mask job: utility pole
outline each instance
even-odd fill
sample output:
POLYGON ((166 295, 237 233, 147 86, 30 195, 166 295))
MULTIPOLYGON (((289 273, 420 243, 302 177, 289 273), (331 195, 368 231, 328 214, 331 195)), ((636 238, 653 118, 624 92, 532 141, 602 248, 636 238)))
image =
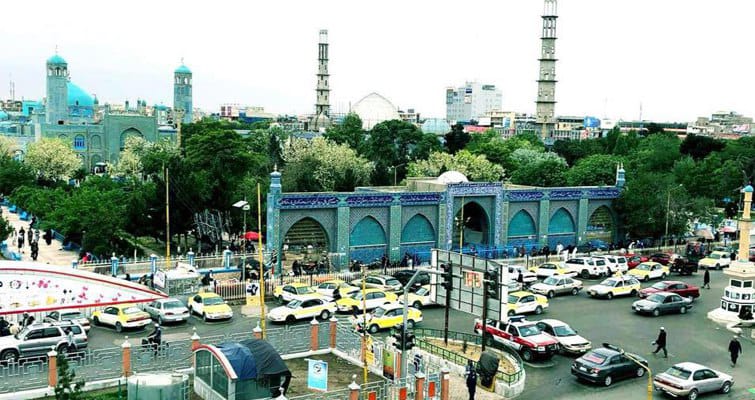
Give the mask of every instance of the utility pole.
POLYGON ((171 263, 170 248, 170 222, 169 199, 169 169, 164 166, 165 178, 165 195, 166 217, 166 270, 170 268, 171 263))
MULTIPOLYGON (((481 315, 482 322, 482 329, 481 348, 481 352, 485 352, 486 344, 485 342, 487 334, 486 329, 487 312, 488 294, 488 285, 489 283, 487 279, 483 279, 483 293, 482 316, 481 315)), ((487 272, 484 274, 487 275, 487 272)))
MULTIPOLYGON (((258 248, 260 271, 260 321, 262 332, 262 338, 266 340, 265 302, 265 291, 264 268, 264 264, 262 246, 262 238, 261 234, 258 234, 258 248)), ((258 233, 261 233, 261 196, 260 183, 257 183, 258 228, 258 233)))

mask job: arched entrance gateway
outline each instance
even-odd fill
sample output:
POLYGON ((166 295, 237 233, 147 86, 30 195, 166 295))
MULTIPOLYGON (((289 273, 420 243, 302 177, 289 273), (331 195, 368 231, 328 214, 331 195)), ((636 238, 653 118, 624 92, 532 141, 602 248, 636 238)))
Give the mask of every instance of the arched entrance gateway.
POLYGON ((472 201, 465 203, 463 207, 459 210, 454 218, 453 225, 453 237, 452 248, 458 249, 461 242, 463 246, 474 245, 476 246, 481 245, 486 246, 491 243, 489 218, 486 212, 482 206, 476 202, 472 201))
POLYGON ((610 209, 606 206, 601 206, 595 210, 590 217, 587 224, 586 235, 587 241, 597 239, 610 243, 613 242, 614 225, 615 225, 613 216, 610 209))
POLYGON ((291 226, 285 234, 283 243, 288 245, 289 251, 302 252, 307 253, 311 251, 315 255, 329 251, 330 244, 326 230, 323 227, 316 219, 306 217, 301 219, 291 226), (308 246, 312 246, 311 250, 308 246))

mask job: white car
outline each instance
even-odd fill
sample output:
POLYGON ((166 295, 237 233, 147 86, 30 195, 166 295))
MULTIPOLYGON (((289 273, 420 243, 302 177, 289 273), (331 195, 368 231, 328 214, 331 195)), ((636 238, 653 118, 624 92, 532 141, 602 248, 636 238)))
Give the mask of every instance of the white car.
POLYGON ((716 269, 720 269, 724 267, 728 267, 731 262, 730 254, 728 252, 720 251, 713 251, 707 256, 699 261, 698 264, 699 267, 704 267, 716 269))
POLYGON ((183 322, 188 320, 190 316, 188 308, 179 300, 175 298, 168 298, 166 299, 159 299, 144 305, 143 309, 146 312, 161 325, 165 322, 183 322))
MULTIPOLYGON (((430 287, 426 285, 420 287, 415 290, 408 293, 408 304, 412 307, 419 309, 434 304, 434 303, 430 297, 430 287)), ((399 302, 403 304, 404 295, 398 294, 399 302)))
POLYGON ((585 279, 591 277, 596 277, 605 276, 607 273, 606 262, 602 259, 596 259, 592 257, 575 257, 564 262, 564 267, 569 270, 577 273, 581 278, 585 279))
MULTIPOLYGON (((366 288, 371 288, 380 289, 386 291, 394 291, 396 292, 402 290, 402 283, 392 276, 386 275, 367 275, 364 279, 366 288)), ((356 279, 350 282, 351 286, 362 287, 362 279, 356 279)))
POLYGON ((553 319, 544 319, 536 322, 536 325, 540 330, 549 335, 559 342, 559 347, 562 352, 576 355, 585 353, 591 349, 591 342, 580 335, 567 324, 559 320, 553 319))
POLYGON ((528 284, 532 283, 537 281, 537 275, 529 270, 524 266, 520 265, 508 265, 509 280, 511 281, 518 282, 518 278, 520 271, 523 279, 523 283, 528 284))
POLYGON ((315 317, 319 317, 323 320, 327 320, 332 315, 336 312, 337 308, 336 304, 332 302, 327 302, 322 299, 315 298, 302 301, 298 300, 291 300, 288 304, 274 308, 268 312, 268 317, 271 321, 280 322, 285 322, 290 323, 302 319, 311 319, 315 317))
POLYGON ((534 293, 544 295, 551 298, 559 294, 569 293, 576 296, 583 287, 582 281, 573 278, 569 276, 554 275, 544 279, 543 282, 532 285, 529 289, 534 293))
POLYGON ((609 275, 613 275, 616 271, 620 271, 622 274, 628 271, 628 266, 626 258, 624 256, 616 255, 602 255, 598 256, 594 256, 593 259, 601 259, 605 261, 608 276, 609 275))

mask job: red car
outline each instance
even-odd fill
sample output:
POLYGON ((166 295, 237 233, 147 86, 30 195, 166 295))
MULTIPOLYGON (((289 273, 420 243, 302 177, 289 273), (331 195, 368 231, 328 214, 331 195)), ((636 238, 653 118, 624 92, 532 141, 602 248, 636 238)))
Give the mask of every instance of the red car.
POLYGON ((641 263, 644 262, 649 261, 649 258, 646 256, 635 254, 626 254, 627 264, 629 269, 632 269, 636 267, 641 263))
POLYGON ((654 253, 649 257, 651 261, 657 262, 665 266, 669 264, 672 260, 673 257, 672 254, 666 253, 654 253))
POLYGON ((639 298, 644 298, 653 293, 660 292, 668 292, 675 293, 683 297, 689 297, 696 298, 700 296, 699 288, 697 286, 679 281, 662 281, 656 283, 649 287, 639 290, 639 298))

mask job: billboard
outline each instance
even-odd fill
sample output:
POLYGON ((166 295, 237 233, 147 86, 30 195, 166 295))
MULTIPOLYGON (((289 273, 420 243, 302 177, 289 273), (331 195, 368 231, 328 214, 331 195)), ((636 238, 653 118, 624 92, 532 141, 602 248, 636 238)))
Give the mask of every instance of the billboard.
POLYGON ((595 117, 586 116, 584 119, 583 124, 585 128, 599 128, 601 125, 601 120, 595 117))
POLYGON ((308 359, 308 375, 307 384, 309 389, 327 392, 328 388, 328 363, 324 361, 318 360, 308 359))

